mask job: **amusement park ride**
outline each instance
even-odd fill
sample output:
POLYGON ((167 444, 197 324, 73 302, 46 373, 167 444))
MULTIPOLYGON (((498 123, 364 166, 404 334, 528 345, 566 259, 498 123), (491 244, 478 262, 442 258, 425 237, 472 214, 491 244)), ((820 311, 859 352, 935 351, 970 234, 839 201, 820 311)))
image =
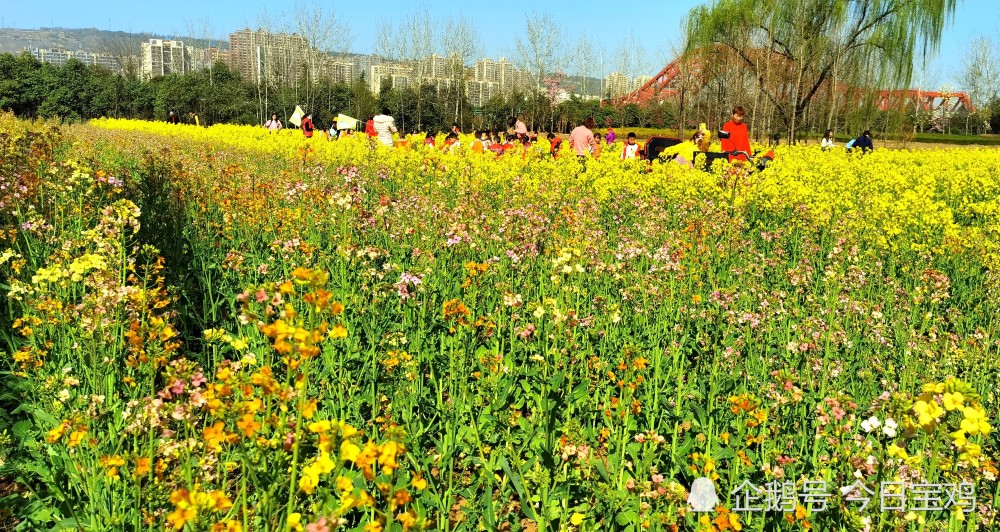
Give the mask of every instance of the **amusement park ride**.
MULTIPOLYGON (((925 91, 917 89, 900 89, 896 90, 882 90, 877 93, 876 103, 880 111, 888 110, 919 109, 925 111, 938 111, 943 108, 948 112, 954 112, 963 107, 971 113, 976 111, 968 95, 963 92, 946 92, 925 91)), ((657 74, 636 90, 626 95, 612 100, 614 104, 645 103, 664 100, 678 94, 682 63, 679 58, 670 63, 657 74)), ((692 72, 700 72, 699 61, 695 60, 688 64, 692 72)), ((849 89, 843 93, 851 93, 849 89)), ((860 92, 857 99, 861 99, 860 92)))

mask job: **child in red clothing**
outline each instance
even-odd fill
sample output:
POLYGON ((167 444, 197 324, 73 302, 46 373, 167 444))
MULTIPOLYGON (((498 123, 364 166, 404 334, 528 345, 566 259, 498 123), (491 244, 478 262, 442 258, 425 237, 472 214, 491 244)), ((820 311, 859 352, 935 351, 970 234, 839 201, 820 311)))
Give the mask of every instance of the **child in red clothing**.
POLYGON ((547 137, 550 143, 550 153, 553 159, 558 159, 559 153, 562 143, 562 139, 557 138, 555 134, 550 132, 547 137))
MULTIPOLYGON (((732 111, 732 119, 723 126, 723 130, 729 132, 729 139, 721 139, 721 148, 723 152, 743 151, 750 155, 751 151, 748 129, 743 120, 745 116, 745 110, 740 106, 736 106, 732 111)), ((729 162, 736 160, 747 161, 746 155, 729 155, 729 162)))

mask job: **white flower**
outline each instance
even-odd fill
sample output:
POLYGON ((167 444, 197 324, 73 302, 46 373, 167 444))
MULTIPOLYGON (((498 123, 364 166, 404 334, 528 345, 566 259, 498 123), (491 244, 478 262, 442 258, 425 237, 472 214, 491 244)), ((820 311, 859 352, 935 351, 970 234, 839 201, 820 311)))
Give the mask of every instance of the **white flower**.
POLYGON ((873 416, 872 417, 862 422, 861 425, 862 429, 867 433, 870 433, 874 430, 878 429, 881 425, 881 424, 877 417, 873 416))
POLYGON ((890 438, 895 437, 897 433, 896 430, 898 426, 896 422, 892 418, 888 418, 885 422, 883 433, 890 438))
POLYGON ((64 403, 69 400, 70 396, 70 392, 69 390, 64 388, 59 392, 58 397, 59 401, 64 403))

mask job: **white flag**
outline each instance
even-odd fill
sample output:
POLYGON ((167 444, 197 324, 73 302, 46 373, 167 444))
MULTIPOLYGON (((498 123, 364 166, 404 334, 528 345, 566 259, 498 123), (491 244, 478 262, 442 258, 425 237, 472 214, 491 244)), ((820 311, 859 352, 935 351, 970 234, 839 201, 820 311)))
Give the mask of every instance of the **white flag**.
POLYGON ((336 127, 338 130, 351 129, 357 129, 358 120, 343 114, 338 114, 336 121, 336 127))
POLYGON ((289 122, 293 124, 297 127, 301 127, 301 121, 305 114, 303 110, 302 110, 300 106, 296 106, 295 110, 292 116, 289 118, 289 122))

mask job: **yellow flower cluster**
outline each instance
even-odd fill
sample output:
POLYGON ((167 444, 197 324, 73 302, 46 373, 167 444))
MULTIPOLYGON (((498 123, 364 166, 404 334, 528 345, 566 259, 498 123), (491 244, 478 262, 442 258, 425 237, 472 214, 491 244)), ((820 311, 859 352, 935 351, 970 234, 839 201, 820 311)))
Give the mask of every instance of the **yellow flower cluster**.
MULTIPOLYGON (((915 420, 908 418, 907 423, 911 429, 919 428, 928 434, 933 434, 938 427, 942 427, 947 432, 951 443, 958 452, 958 459, 975 467, 979 466, 982 453, 981 445, 969 439, 977 436, 986 437, 993 431, 985 410, 980 401, 979 395, 967 384, 957 378, 949 378, 945 382, 924 384, 922 392, 913 403, 912 410, 915 420)), ((898 448, 890 450, 890 454, 906 459, 906 450, 898 448)), ((946 460, 944 465, 949 465, 946 460)))
MULTIPOLYGON (((176 531, 184 528, 185 524, 196 519, 199 513, 204 511, 227 512, 234 504, 224 492, 217 490, 207 492, 201 491, 197 485, 191 491, 181 488, 174 491, 170 497, 170 501, 174 506, 174 511, 167 515, 167 520, 176 531)), ((242 530, 241 526, 235 521, 222 522, 221 530, 232 531, 242 530)), ((218 528, 213 526, 213 530, 218 528)))
MULTIPOLYGON (((776 149, 777 160, 765 173, 744 175, 735 181, 707 172, 670 163, 647 164, 621 160, 612 152, 588 162, 585 173, 573 156, 556 159, 540 155, 535 147, 498 157, 488 154, 474 154, 465 147, 446 153, 418 143, 393 149, 371 144, 363 135, 330 142, 320 138, 306 139, 298 132, 286 130, 273 135, 261 127, 226 125, 198 128, 131 120, 103 119, 90 122, 100 128, 141 132, 240 148, 248 151, 282 156, 292 161, 346 164, 375 156, 388 172, 406 176, 415 168, 433 172, 440 187, 462 186, 491 192, 514 183, 519 193, 539 196, 540 201, 563 197, 570 190, 583 188, 599 201, 627 190, 646 196, 656 195, 677 202, 694 199, 779 212, 794 210, 800 214, 796 223, 838 224, 889 249, 904 247, 920 251, 943 253, 949 246, 970 247, 990 254, 991 260, 1000 265, 1000 205, 996 192, 1000 187, 1000 152, 973 148, 922 150, 879 150, 863 157, 821 151, 818 147, 783 147, 776 149)), ((461 140, 464 147, 471 143, 471 138, 461 140)))

